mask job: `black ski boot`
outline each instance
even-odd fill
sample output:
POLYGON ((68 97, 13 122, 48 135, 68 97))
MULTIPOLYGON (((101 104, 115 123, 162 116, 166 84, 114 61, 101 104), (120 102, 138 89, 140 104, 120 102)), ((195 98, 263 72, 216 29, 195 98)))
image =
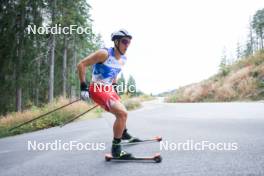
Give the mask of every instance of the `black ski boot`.
POLYGON ((127 131, 127 130, 126 128, 123 132, 122 136, 122 140, 128 140, 128 143, 142 142, 143 141, 138 138, 131 136, 127 131))
POLYGON ((111 152, 113 157, 116 158, 124 159, 128 159, 132 157, 132 154, 122 150, 122 148, 120 144, 121 140, 120 139, 118 140, 114 139, 112 145, 112 147, 111 152))

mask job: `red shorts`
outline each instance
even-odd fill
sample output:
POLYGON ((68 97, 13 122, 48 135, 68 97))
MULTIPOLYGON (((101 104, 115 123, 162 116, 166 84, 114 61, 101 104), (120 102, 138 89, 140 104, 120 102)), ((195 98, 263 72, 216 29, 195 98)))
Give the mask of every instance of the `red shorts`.
POLYGON ((89 87, 89 93, 92 100, 103 108, 107 111, 110 111, 110 108, 113 103, 118 102, 120 101, 120 97, 118 95, 115 91, 112 85, 107 86, 109 85, 96 84, 92 83, 89 87))

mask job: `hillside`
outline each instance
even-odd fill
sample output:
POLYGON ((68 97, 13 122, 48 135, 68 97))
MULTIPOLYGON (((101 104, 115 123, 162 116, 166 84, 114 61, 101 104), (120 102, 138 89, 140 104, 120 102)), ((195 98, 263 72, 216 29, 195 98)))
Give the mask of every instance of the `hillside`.
POLYGON ((180 88, 172 92, 166 94, 166 102, 208 102, 237 101, 260 100, 264 99, 264 51, 262 50, 247 58, 244 58, 231 65, 227 66, 224 70, 219 71, 219 73, 209 78, 198 83, 191 84, 180 88))

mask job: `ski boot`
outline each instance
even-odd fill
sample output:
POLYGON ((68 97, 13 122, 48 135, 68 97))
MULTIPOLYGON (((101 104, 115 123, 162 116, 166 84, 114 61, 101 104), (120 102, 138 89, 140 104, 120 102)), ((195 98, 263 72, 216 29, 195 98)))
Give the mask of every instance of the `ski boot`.
POLYGON ((138 138, 131 136, 127 131, 127 130, 126 128, 123 132, 122 136, 122 140, 127 140, 129 144, 130 143, 142 142, 143 141, 138 138))
POLYGON ((119 143, 121 142, 116 143, 118 142, 113 141, 112 147, 111 151, 112 157, 117 158, 124 159, 128 159, 132 157, 132 154, 122 150, 122 148, 120 144, 119 143))

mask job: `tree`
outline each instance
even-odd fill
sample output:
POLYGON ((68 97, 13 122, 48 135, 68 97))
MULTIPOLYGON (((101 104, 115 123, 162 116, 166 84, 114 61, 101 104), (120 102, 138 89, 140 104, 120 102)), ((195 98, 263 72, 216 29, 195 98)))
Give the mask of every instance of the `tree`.
POLYGON ((263 49, 263 40, 264 24, 264 9, 260 10, 258 10, 255 14, 253 18, 252 25, 252 26, 255 31, 260 42, 260 49, 263 49))
POLYGON ((239 42, 237 42, 236 53, 236 59, 239 60, 237 59, 241 58, 241 47, 239 42))
POLYGON ((253 32, 253 28, 252 23, 250 18, 249 28, 248 41, 247 40, 246 48, 244 52, 244 56, 246 56, 246 57, 254 53, 254 41, 253 32))
POLYGON ((129 93, 133 96, 136 96, 137 92, 136 87, 136 82, 134 78, 130 75, 127 83, 127 93, 129 93))
MULTIPOLYGON (((49 47, 50 49, 49 67, 49 83, 48 100, 50 102, 52 102, 54 97, 54 69, 55 53, 56 41, 55 34, 51 34, 51 42, 49 47)), ((51 26, 55 25, 56 21, 55 22, 56 16, 56 0, 50 0, 51 14, 52 17, 51 26)))
MULTIPOLYGON (((5 114, 11 111, 20 111, 33 105, 41 105, 50 101, 55 97, 65 95, 75 96, 75 92, 79 89, 79 81, 76 75, 76 65, 78 61, 99 48, 102 44, 100 35, 94 34, 92 27, 92 21, 89 14, 91 6, 84 0, 75 0, 71 1, 63 0, 57 1, 47 0, 30 1, 26 0, 1 1, 0 8, 0 64, 0 114, 5 114), (61 24, 62 26, 68 26, 75 23, 78 27, 88 28, 89 34, 56 35, 48 34, 33 34, 27 32, 28 25, 39 27, 45 26, 52 26, 55 24, 61 24)), ((91 69, 88 69, 87 74, 91 74, 91 69)))
POLYGON ((125 93, 126 86, 126 82, 123 74, 122 72, 121 76, 117 81, 118 87, 122 90, 119 90, 119 95, 121 95, 125 93))
POLYGON ((224 47, 223 53, 219 67, 220 67, 220 71, 221 75, 226 76, 229 72, 228 62, 226 54, 226 50, 224 47))

